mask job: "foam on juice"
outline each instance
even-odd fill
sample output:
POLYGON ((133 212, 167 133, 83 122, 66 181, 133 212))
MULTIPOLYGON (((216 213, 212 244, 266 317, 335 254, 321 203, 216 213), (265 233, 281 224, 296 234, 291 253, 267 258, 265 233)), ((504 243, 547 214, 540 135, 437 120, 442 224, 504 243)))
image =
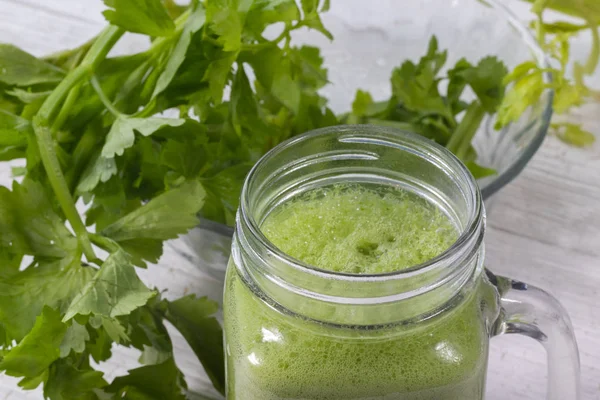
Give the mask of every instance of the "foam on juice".
POLYGON ((285 253, 308 264, 331 271, 364 274, 392 272, 416 265, 433 258, 449 248, 457 237, 456 228, 446 215, 432 204, 410 192, 389 187, 376 190, 364 186, 346 184, 317 189, 304 193, 279 207, 266 218, 261 227, 262 231, 269 240, 285 253))

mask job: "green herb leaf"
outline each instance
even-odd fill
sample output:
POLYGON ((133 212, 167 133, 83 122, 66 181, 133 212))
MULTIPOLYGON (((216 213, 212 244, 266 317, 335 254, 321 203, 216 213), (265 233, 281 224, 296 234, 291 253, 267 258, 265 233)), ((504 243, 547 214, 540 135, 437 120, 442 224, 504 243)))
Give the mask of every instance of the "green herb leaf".
POLYGON ((262 121, 259 120, 257 116, 258 112, 258 107, 251 87, 249 81, 243 68, 239 68, 236 74, 232 86, 231 99, 229 105, 232 123, 235 130, 238 135, 242 135, 242 128, 251 128, 256 125, 260 126, 262 121))
POLYGON ((235 214, 239 205, 239 198, 245 177, 252 167, 250 163, 244 163, 223 170, 212 177, 201 180, 203 185, 207 191, 206 202, 202 211, 203 216, 214 220, 223 221, 231 226, 235 220, 235 214))
POLYGON ((508 91, 502 103, 499 108, 497 113, 495 126, 498 130, 512 122, 517 121, 526 110, 540 98, 545 88, 541 71, 534 71, 515 82, 513 87, 508 91))
POLYGON ((139 361, 143 364, 160 364, 166 361, 173 356, 173 346, 168 332, 163 322, 164 310, 163 302, 157 296, 151 300, 147 305, 136 310, 127 318, 129 325, 131 345, 143 351, 139 361))
POLYGON ((105 390, 109 393, 114 393, 116 398, 123 398, 145 400, 185 400, 184 391, 186 387, 183 376, 176 366, 173 357, 163 363, 146 366, 131 370, 127 376, 117 377, 105 390), (127 397, 124 396, 126 392, 127 397))
POLYGON ((16 159, 25 158, 27 153, 22 148, 15 146, 8 146, 6 147, 0 147, 0 161, 8 161, 16 159))
POLYGON ((25 176, 27 172, 27 168, 25 167, 12 167, 11 170, 12 176, 13 178, 25 176))
POLYGON ((209 142, 205 135, 198 135, 199 131, 195 131, 196 137, 192 139, 183 141, 168 139, 162 148, 161 159, 162 163, 180 175, 189 178, 197 176, 202 166, 206 164, 208 158, 205 151, 205 145, 209 142))
POLYGON ((35 57, 12 45, 6 44, 0 44, 0 83, 24 87, 38 84, 55 83, 59 82, 63 79, 64 75, 62 70, 35 57))
POLYGON ((527 61, 520 64, 516 67, 510 73, 505 76, 504 81, 505 84, 508 84, 512 82, 517 81, 525 77, 537 69, 537 64, 532 61, 527 61))
MULTIPOLYGON (((77 248, 77 241, 65 226, 63 221, 50 204, 48 196, 44 188, 37 182, 27 180, 21 185, 13 181, 12 202, 13 221, 12 238, 18 242, 25 243, 25 247, 20 249, 23 253, 39 256, 61 258, 74 254, 77 248)), ((0 198, 8 198, 10 193, 4 188, 0 188, 0 198)))
POLYGON ((114 342, 118 344, 129 342, 130 338, 127 333, 125 328, 116 318, 112 318, 101 316, 99 318, 100 324, 110 339, 114 342))
POLYGON ((292 61, 293 67, 295 71, 295 78, 299 81, 302 88, 310 88, 314 90, 319 89, 329 83, 327 70, 323 66, 324 61, 319 48, 311 46, 304 45, 299 48, 294 47, 289 50, 289 56, 292 61))
POLYGON ((166 89, 174 78, 178 70, 184 61, 193 36, 197 32, 203 27, 206 20, 206 12, 202 4, 198 3, 195 8, 187 19, 180 37, 167 59, 167 62, 163 70, 158 79, 151 97, 155 97, 166 89))
POLYGON ((465 74, 468 71, 473 69, 473 65, 464 58, 459 60, 455 66, 447 72, 449 80, 447 92, 447 99, 452 108, 452 109, 455 114, 461 112, 464 108, 461 102, 461 97, 467 85, 467 80, 465 74))
POLYGON ((104 387, 108 384, 103 378, 103 373, 87 368, 79 369, 65 360, 60 360, 52 364, 46 384, 44 386, 44 396, 52 400, 69 400, 73 399, 84 400, 98 400, 97 392, 94 391, 104 387))
POLYGON ((63 358, 67 357, 73 350, 76 353, 82 353, 85 349, 86 343, 90 338, 89 334, 85 326, 78 323, 74 320, 72 320, 70 325, 66 331, 65 335, 60 345, 60 357, 63 358))
POLYGON ((86 213, 86 225, 96 225, 96 231, 100 231, 104 228, 135 208, 139 207, 140 203, 140 199, 128 199, 125 187, 127 186, 126 178, 119 179, 119 177, 115 177, 106 183, 102 183, 93 190, 93 205, 86 213))
POLYGON ((256 38, 260 37, 267 26, 274 23, 279 22, 290 23, 300 18, 300 12, 294 0, 254 0, 248 13, 245 19, 245 24, 244 29, 252 33, 256 38))
POLYGON ((8 343, 13 340, 20 341, 33 327, 37 316, 41 313, 44 306, 46 306, 65 312, 72 300, 92 277, 94 273, 92 268, 87 268, 79 266, 80 260, 75 259, 70 266, 63 267, 60 262, 40 262, 38 266, 28 268, 23 271, 4 279, 0 279, 0 316, 1 326, 5 332, 5 342, 8 343))
MULTIPOLYGON (((320 32, 328 38, 328 39, 333 40, 333 36, 324 26, 321 20, 319 13, 319 6, 320 0, 301 0, 302 9, 304 13, 304 18, 302 22, 305 25, 320 32)), ((329 7, 325 4, 323 7, 327 9, 329 7)))
POLYGON ((96 329, 91 331, 92 335, 90 341, 87 342, 87 350, 95 362, 97 363, 108 360, 112 354, 111 350, 113 342, 108 334, 104 329, 96 329))
POLYGON ((171 302, 165 301, 167 310, 166 317, 179 331, 190 345, 201 362, 216 389, 224 393, 225 385, 224 356, 221 327, 213 316, 218 309, 218 304, 204 297, 199 299, 191 295, 171 302))
POLYGON ((565 83, 556 89, 553 103, 554 111, 558 114, 562 114, 567 112, 574 107, 580 106, 584 104, 587 93, 587 89, 576 85, 565 83))
POLYGON ((45 190, 37 183, 26 179, 22 186, 13 181, 13 193, 4 187, 0 187, 0 258, 3 262, 0 266, 0 276, 8 277, 18 268, 22 255, 27 254, 47 258, 49 263, 54 259, 61 259, 57 264, 64 265, 71 263, 74 257, 78 257, 76 240, 66 228, 60 218, 54 211, 47 198, 45 190))
POLYGON ((123 155, 125 149, 129 148, 134 145, 135 137, 135 132, 139 132, 142 136, 148 136, 152 134, 163 127, 168 126, 176 127, 185 123, 184 119, 158 118, 132 118, 120 116, 113 124, 107 137, 106 142, 102 150, 102 157, 107 158, 112 158, 116 155, 123 155))
POLYGON ((576 33, 583 30, 589 29, 589 24, 576 24, 564 21, 556 21, 551 23, 542 23, 543 30, 550 34, 567 33, 576 33))
POLYGON ((17 346, 8 352, 0 362, 0 370, 4 370, 7 375, 13 376, 36 377, 43 373, 52 363, 60 357, 60 352, 59 348, 68 326, 62 322, 60 317, 60 313, 46 306, 43 310, 40 316, 36 319, 35 324, 31 330, 17 346))
POLYGON ((257 81, 267 90, 271 90, 273 79, 284 56, 283 50, 274 44, 263 47, 254 52, 249 53, 245 52, 240 54, 240 60, 250 64, 256 76, 257 81))
POLYGON ((146 204, 130 213, 104 229, 102 233, 116 241, 122 241, 134 239, 157 239, 164 240, 174 238, 198 224, 197 214, 204 204, 205 192, 201 184, 197 181, 188 181, 181 186, 168 191, 156 197, 146 204))
POLYGON ((374 103, 370 93, 361 90, 357 90, 354 100, 352 104, 352 110, 353 114, 360 117, 367 116, 369 111, 370 106, 374 103))
POLYGON ((236 0, 208 0, 206 4, 206 9, 207 19, 210 29, 218 36, 217 41, 223 48, 224 52, 238 51, 241 46, 241 39, 243 27, 243 22, 242 18, 238 12, 236 0))
POLYGON ((478 63, 476 67, 467 68, 458 73, 463 77, 465 82, 471 87, 479 99, 487 113, 495 113, 503 99, 505 89, 503 81, 508 72, 504 64, 495 57, 485 57, 478 63))
POLYGON ((292 76, 291 68, 291 62, 288 60, 283 60, 279 65, 273 77, 273 81, 271 89, 274 96, 278 98, 281 102, 293 112, 297 114, 299 110, 301 98, 301 92, 297 82, 292 76))
POLYGON ((98 316, 113 317, 128 314, 137 308, 145 304, 155 293, 147 288, 140 280, 130 262, 130 258, 122 250, 118 250, 110 255, 96 274, 72 301, 63 320, 69 320, 78 314, 84 315, 93 314, 98 316))
POLYGON ((475 179, 479 179, 497 174, 497 171, 494 169, 482 166, 472 161, 470 161, 465 163, 465 164, 475 179))
POLYGON ((110 8, 102 13, 109 22, 131 32, 145 34, 151 36, 169 36, 174 30, 175 26, 161 0, 104 0, 104 3, 110 8))
POLYGON ((96 188, 98 184, 108 182, 112 176, 114 176, 118 171, 115 159, 113 157, 109 158, 104 157, 98 154, 94 163, 90 163, 82 175, 76 190, 80 193, 90 192, 96 188))
POLYGON ((235 52, 222 52, 220 57, 211 62, 206 71, 203 78, 203 81, 208 82, 211 96, 214 103, 219 104, 221 103, 223 95, 223 90, 230 76, 232 64, 236 59, 239 53, 235 52))
POLYGON ((438 74, 444 66, 447 60, 447 50, 440 51, 439 48, 438 41, 436 36, 432 36, 428 44, 427 54, 419 60, 418 69, 422 71, 428 71, 434 76, 438 74))
POLYGON ((24 90, 16 87, 11 90, 6 91, 5 93, 11 96, 15 97, 20 101, 25 104, 29 104, 41 101, 45 99, 52 91, 47 91, 35 92, 24 90))
POLYGON ((438 50, 437 38, 433 37, 429 44, 428 53, 420 59, 419 63, 415 64, 411 61, 405 61, 400 68, 396 68, 393 72, 391 82, 394 96, 398 99, 401 105, 409 110, 418 112, 422 115, 431 114, 437 114, 443 117, 450 123, 454 124, 454 116, 439 92, 438 85, 440 78, 436 77, 438 73, 445 64, 447 57, 447 52, 438 50))
POLYGON ((583 129, 581 125, 574 124, 570 123, 558 123, 556 124, 552 124, 552 127, 555 131, 558 138, 564 142, 571 145, 578 147, 585 147, 590 145, 595 142, 595 136, 590 132, 583 129))
POLYGON ((132 258, 132 262, 137 266, 143 268, 147 267, 146 262, 157 263, 159 260, 163 252, 163 244, 161 240, 155 239, 146 239, 141 238, 137 239, 133 239, 120 241, 119 244, 132 258))
POLYGON ((18 386, 26 390, 32 390, 37 388, 41 384, 46 382, 49 374, 49 370, 45 369, 42 373, 37 376, 33 377, 25 377, 18 382, 18 386))

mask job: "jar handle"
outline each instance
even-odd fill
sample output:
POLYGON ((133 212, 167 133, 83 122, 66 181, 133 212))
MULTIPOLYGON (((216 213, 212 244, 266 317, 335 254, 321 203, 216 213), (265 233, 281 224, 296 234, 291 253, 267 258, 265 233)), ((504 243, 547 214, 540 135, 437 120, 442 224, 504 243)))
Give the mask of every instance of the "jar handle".
POLYGON ((541 289, 528 284, 500 276, 495 275, 486 269, 487 278, 497 287, 500 297, 500 314, 493 327, 492 335, 513 334, 520 334, 531 337, 543 345, 547 353, 548 375, 547 400, 578 400, 580 396, 580 365, 578 348, 569 316, 564 308, 557 299, 541 289))

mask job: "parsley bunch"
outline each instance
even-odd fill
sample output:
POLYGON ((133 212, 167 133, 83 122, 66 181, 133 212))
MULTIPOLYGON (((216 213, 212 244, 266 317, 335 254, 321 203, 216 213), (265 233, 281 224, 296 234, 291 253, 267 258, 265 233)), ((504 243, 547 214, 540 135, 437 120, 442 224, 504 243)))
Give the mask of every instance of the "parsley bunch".
POLYGON ((303 0, 299 9, 293 0, 266 1, 210 0, 181 7, 170 1, 148 0, 104 0, 109 9, 103 14, 110 23, 98 36, 77 49, 39 59, 11 45, 0 45, 0 161, 26 159, 26 167, 13 171, 21 176, 10 189, 0 186, 0 369, 9 375, 22 378, 19 385, 28 390, 43 384, 45 397, 53 400, 123 398, 170 400, 185 398, 185 382, 173 359, 173 347, 164 322, 169 321, 188 341, 218 391, 224 393, 224 364, 221 326, 213 316, 219 306, 206 298, 188 296, 170 302, 140 280, 135 269, 157 261, 162 253, 163 241, 177 237, 197 224, 197 215, 232 224, 242 178, 263 153, 289 136, 338 121, 317 92, 328 80, 317 48, 290 46, 290 32, 305 26, 329 36, 318 14, 328 7, 317 0, 303 0), (109 360, 113 343, 140 349, 142 366, 108 383, 91 363, 109 360), (152 43, 146 51, 119 57, 106 56, 125 31, 148 35, 152 43), (284 30, 272 41, 262 36, 266 26, 281 23, 284 30), (83 218, 76 207, 78 200, 88 204, 83 218), (159 115, 166 110, 177 110, 174 117, 159 115), (257 79, 252 87, 247 72, 251 70, 257 79), (230 95, 224 101, 225 87, 230 95))
POLYGON ((600 101, 600 92, 589 87, 584 80, 596 72, 600 58, 600 2, 596 0, 526 0, 533 3, 532 10, 536 17, 531 26, 540 45, 550 59, 551 66, 549 71, 543 70, 533 61, 527 61, 516 67, 505 79, 505 84, 511 84, 512 88, 506 97, 498 113, 497 122, 500 127, 517 120, 529 106, 536 103, 546 88, 552 88, 555 94, 553 105, 555 116, 551 128, 557 137, 568 144, 580 147, 591 145, 595 140, 595 136, 577 123, 571 122, 575 110, 585 104, 600 101), (588 32, 593 41, 586 63, 572 62, 570 49, 572 41, 583 32, 588 32), (548 21, 548 15, 550 11, 558 12, 565 19, 548 21), (552 74, 552 82, 544 84, 543 75, 548 72, 552 74))
POLYGON ((392 95, 388 101, 374 102, 369 93, 358 90, 350 112, 340 118, 343 123, 361 123, 390 126, 415 132, 431 139, 445 146, 465 163, 477 179, 496 173, 493 169, 486 168, 475 163, 477 155, 471 144, 473 138, 482 122, 485 115, 496 113, 504 97, 505 91, 504 79, 508 72, 504 64, 495 57, 484 57, 475 66, 463 58, 445 74, 440 74, 447 62, 448 53, 439 49, 436 37, 431 38, 426 54, 416 63, 408 60, 393 71, 391 79, 392 95), (468 87, 475 96, 471 102, 466 102, 463 94, 468 87), (439 92, 443 81, 446 85, 445 94, 439 92))

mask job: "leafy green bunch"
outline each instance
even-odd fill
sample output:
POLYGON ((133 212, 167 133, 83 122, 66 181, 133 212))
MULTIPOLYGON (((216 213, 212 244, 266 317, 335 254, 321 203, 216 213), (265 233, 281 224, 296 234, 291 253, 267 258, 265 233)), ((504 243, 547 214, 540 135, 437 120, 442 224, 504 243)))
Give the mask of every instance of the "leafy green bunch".
POLYGON ((494 170, 476 164, 477 155, 471 143, 486 114, 494 116, 504 98, 505 90, 504 79, 508 72, 504 64, 495 57, 484 57, 475 66, 463 58, 445 74, 441 73, 447 62, 448 53, 439 49, 435 35, 430 41, 426 54, 416 63, 408 60, 393 71, 391 79, 392 97, 388 100, 375 102, 368 92, 358 90, 350 113, 342 116, 341 121, 349 124, 360 123, 389 126, 418 133, 445 146, 465 163, 477 179, 494 173, 494 170), (469 102, 465 101, 467 88, 473 99, 469 102), (442 81, 446 87, 445 93, 441 93, 442 81))
POLYGON ((317 91, 328 81, 318 49, 309 46, 295 47, 290 44, 291 31, 304 27, 329 35, 318 15, 329 6, 316 0, 302 0, 300 7, 292 0, 209 0, 180 7, 171 1, 147 0, 106 0, 105 17, 110 23, 98 36, 77 49, 39 59, 11 45, 0 45, 0 161, 24 159, 26 167, 12 170, 19 177, 10 189, 0 186, 0 370, 21 379, 19 385, 28 390, 42 385, 48 399, 184 399, 185 382, 173 359, 173 345, 164 324, 169 321, 188 341, 218 391, 224 393, 224 365, 221 327, 213 316, 218 305, 207 299, 187 296, 171 302, 143 283, 135 271, 159 260, 164 241, 178 236, 197 224, 197 215, 232 224, 241 182, 250 166, 271 147, 293 135, 314 128, 338 122, 317 91), (110 359, 113 343, 141 350, 140 367, 108 383, 93 365, 110 359), (151 46, 140 53, 108 58, 108 53, 126 31, 149 36, 151 46), (264 35, 265 29, 276 23, 284 28, 271 40, 264 35), (86 204, 84 219, 75 205, 86 204))
POLYGON ((545 89, 550 87, 555 93, 553 104, 555 117, 551 127, 558 138, 569 144, 580 147, 588 146, 595 141, 594 135, 583 128, 581 124, 570 122, 572 112, 582 105, 600 101, 600 93, 587 85, 585 79, 596 72, 600 58, 600 2, 596 0, 527 0, 533 3, 532 10, 536 16, 536 20, 532 22, 531 27, 535 31, 537 40, 551 61, 551 67, 547 70, 541 69, 535 61, 528 61, 517 66, 505 79, 505 83, 513 85, 499 111, 497 120, 499 124, 504 125, 517 120, 529 106, 537 102, 545 89), (584 32, 589 32, 592 39, 591 50, 586 63, 573 62, 570 49, 575 37, 584 32), (548 11, 555 11, 561 13, 563 17, 571 17, 571 20, 553 20, 548 22, 548 11), (553 80, 548 83, 544 83, 544 74, 550 72, 553 80))

